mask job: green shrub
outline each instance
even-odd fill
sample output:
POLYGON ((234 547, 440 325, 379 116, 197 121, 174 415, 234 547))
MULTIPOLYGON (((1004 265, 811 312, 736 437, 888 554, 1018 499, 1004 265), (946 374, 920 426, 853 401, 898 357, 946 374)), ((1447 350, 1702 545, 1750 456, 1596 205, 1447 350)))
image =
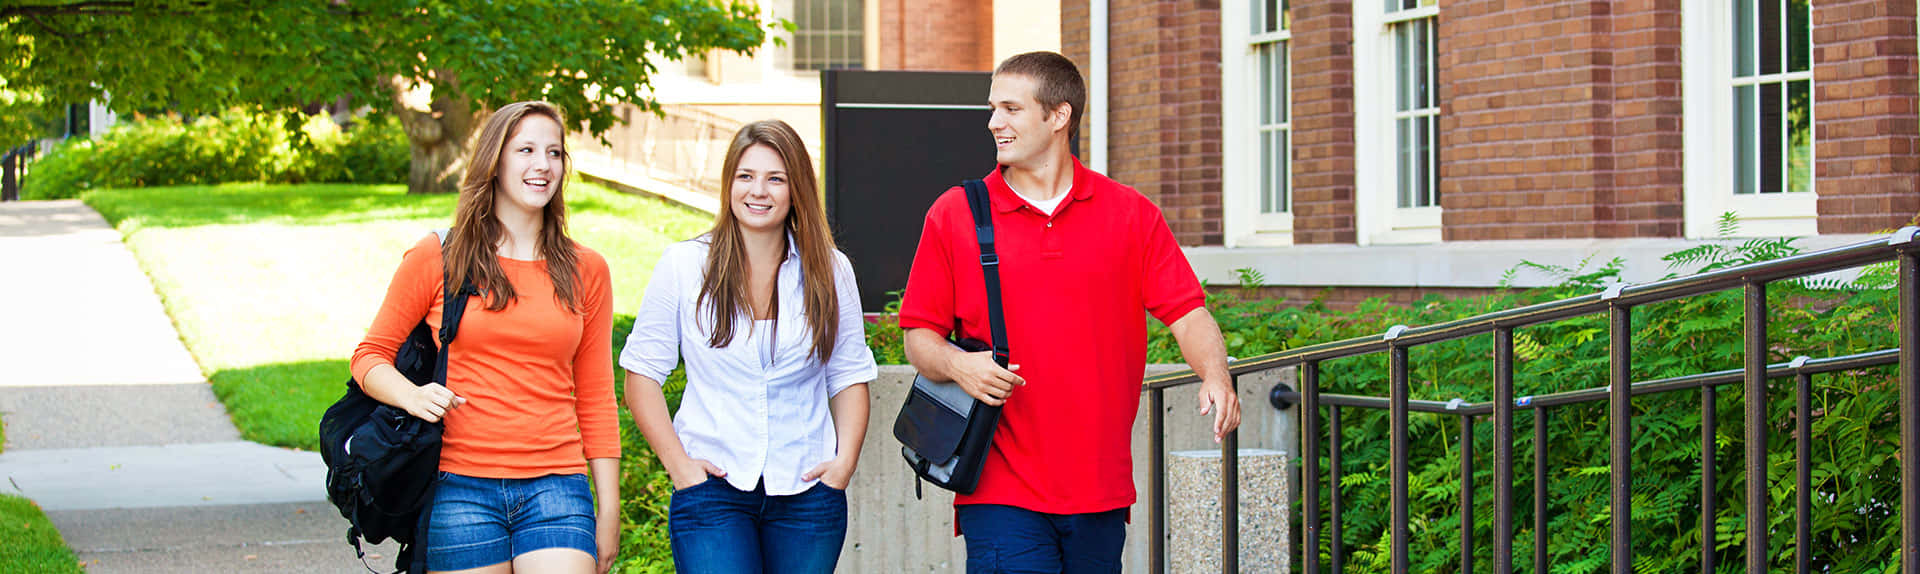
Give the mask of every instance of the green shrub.
MULTIPOLYGON (((1807 549, 1815 572, 1895 572, 1899 542, 1896 389, 1892 366, 1815 376, 1813 435, 1813 547, 1807 549)), ((1209 294, 1209 308, 1222 327, 1230 356, 1245 357, 1356 337, 1377 336, 1392 325, 1430 325, 1493 311, 1594 293, 1622 275, 1621 261, 1563 267, 1523 264, 1559 276, 1559 287, 1454 299, 1430 296, 1405 307, 1371 299, 1352 312, 1334 312, 1318 302, 1293 307, 1280 300, 1244 301, 1232 293, 1209 294)), ((1632 441, 1634 565, 1639 572, 1698 572, 1701 393, 1690 391, 1635 397, 1632 441)), ((1609 432, 1606 403, 1600 402, 1554 408, 1549 418, 1549 559, 1555 573, 1602 572, 1610 556, 1609 432)), ((1896 347, 1897 296, 1889 287, 1892 267, 1882 264, 1852 284, 1785 282, 1768 285, 1770 364, 1802 355, 1821 358, 1896 347)), ((1632 312, 1632 380, 1641 381, 1742 367, 1742 295, 1736 290, 1637 307, 1632 312)), ((1415 414, 1409 420, 1411 571, 1456 572, 1459 568, 1459 420, 1455 417, 1415 414)), ((1391 475, 1387 413, 1378 410, 1343 408, 1343 546, 1350 571, 1388 572, 1391 475)), ((1608 385, 1607 317, 1598 315, 1521 328, 1515 332, 1515 393, 1522 397, 1608 385)), ((1745 561, 1744 401, 1739 384, 1717 390, 1715 551, 1724 572, 1745 561)), ((1410 390, 1414 399, 1488 401, 1492 398, 1492 336, 1482 335, 1410 349, 1410 390)), ((1770 380, 1768 395, 1769 558, 1776 569, 1786 568, 1794 555, 1793 380, 1770 380)), ((1483 418, 1474 427, 1476 563, 1482 572, 1492 567, 1494 430, 1483 418)), ((1386 397, 1388 372, 1384 354, 1323 362, 1320 382, 1325 393, 1386 397)), ((1531 413, 1516 415, 1515 554, 1523 564, 1533 551, 1531 413)), ((1714 243, 1668 256, 1675 266, 1719 268, 1796 253, 1790 239, 1714 243)), ((898 319, 886 316, 868 330, 877 358, 900 361, 898 319)), ((1150 329, 1149 362, 1182 361, 1168 329, 1154 321, 1150 329)))
POLYGON ((343 132, 323 117, 311 118, 302 128, 305 138, 297 138, 277 119, 236 113, 184 122, 171 116, 138 119, 113 129, 96 140, 74 137, 34 163, 23 185, 23 199, 58 199, 75 197, 92 189, 250 182, 293 183, 393 183, 405 181, 409 161, 408 142, 394 118, 376 115, 343 132))

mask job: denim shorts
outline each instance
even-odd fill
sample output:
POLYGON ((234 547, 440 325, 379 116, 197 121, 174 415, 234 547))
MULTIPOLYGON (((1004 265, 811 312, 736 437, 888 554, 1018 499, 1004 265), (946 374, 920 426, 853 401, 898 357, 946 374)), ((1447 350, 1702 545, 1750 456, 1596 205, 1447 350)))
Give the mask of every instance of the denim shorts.
POLYGON ((428 569, 435 571, 465 570, 507 562, 524 553, 549 548, 573 548, 597 557, 595 516, 589 480, 584 474, 552 475, 526 479, 475 478, 442 471, 435 491, 426 544, 428 569))

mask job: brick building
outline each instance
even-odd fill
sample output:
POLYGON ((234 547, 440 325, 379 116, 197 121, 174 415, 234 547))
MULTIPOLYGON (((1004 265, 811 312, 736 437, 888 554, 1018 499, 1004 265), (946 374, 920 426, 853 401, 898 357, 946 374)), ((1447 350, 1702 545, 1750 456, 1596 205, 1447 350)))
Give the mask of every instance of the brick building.
POLYGON ((1920 2, 1908 0, 1621 0, 1610 2, 1555 0, 1062 0, 1061 48, 1088 72, 1094 92, 1082 145, 1087 161, 1155 199, 1206 280, 1232 284, 1234 268, 1258 268, 1278 290, 1298 295, 1329 285, 1354 294, 1393 294, 1403 299, 1434 290, 1490 288, 1516 262, 1572 263, 1589 255, 1626 257, 1632 282, 1668 273, 1658 256, 1716 235, 1721 213, 1737 214, 1741 236, 1805 236, 1803 248, 1838 244, 1908 223, 1920 210, 1920 61, 1915 51, 1920 2))
POLYGON ((794 31, 772 33, 751 57, 718 51, 679 62, 660 59, 651 78, 654 99, 663 106, 663 117, 632 109, 621 112, 627 121, 605 133, 606 143, 576 133, 571 140, 578 169, 590 176, 667 197, 704 209, 717 209, 718 174, 731 135, 745 122, 778 117, 796 128, 817 160, 823 155, 820 71, 830 69, 946 71, 989 71, 1000 58, 1030 50, 1059 50, 1060 13, 1058 0, 752 0, 765 16, 791 21, 794 31))

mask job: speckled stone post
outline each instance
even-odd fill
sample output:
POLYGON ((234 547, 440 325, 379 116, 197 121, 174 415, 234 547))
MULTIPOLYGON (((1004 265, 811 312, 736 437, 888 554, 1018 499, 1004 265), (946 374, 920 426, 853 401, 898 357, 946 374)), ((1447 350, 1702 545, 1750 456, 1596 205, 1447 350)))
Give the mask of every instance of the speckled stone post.
MULTIPOLYGON (((1168 558, 1171 571, 1177 574, 1221 572, 1220 450, 1170 452, 1167 461, 1168 483, 1168 558)), ((1281 451, 1261 449, 1241 449, 1239 464, 1239 568, 1242 573, 1285 574, 1289 573, 1288 516, 1287 454, 1281 451)))

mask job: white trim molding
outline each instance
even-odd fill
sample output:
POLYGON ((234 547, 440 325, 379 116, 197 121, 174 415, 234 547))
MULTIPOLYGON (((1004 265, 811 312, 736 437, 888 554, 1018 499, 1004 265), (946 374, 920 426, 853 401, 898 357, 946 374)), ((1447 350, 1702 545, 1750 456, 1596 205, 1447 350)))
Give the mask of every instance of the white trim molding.
MULTIPOLYGON (((1192 247, 1183 250, 1198 276, 1212 286, 1238 284, 1236 269, 1251 268, 1262 272, 1267 286, 1497 288, 1506 272, 1524 261, 1572 267, 1587 259, 1590 271, 1619 256, 1625 263, 1624 280, 1631 283, 1651 282, 1673 272, 1688 273, 1694 269, 1672 270, 1660 257, 1705 242, 1670 238, 1629 238, 1625 239, 1583 239, 1474 241, 1421 245, 1302 245, 1254 248, 1192 247)), ((1883 238, 1875 235, 1825 235, 1800 239, 1795 245, 1808 252, 1883 238)), ((1558 279, 1527 269, 1514 275, 1512 287, 1536 287, 1556 285, 1558 279)))

